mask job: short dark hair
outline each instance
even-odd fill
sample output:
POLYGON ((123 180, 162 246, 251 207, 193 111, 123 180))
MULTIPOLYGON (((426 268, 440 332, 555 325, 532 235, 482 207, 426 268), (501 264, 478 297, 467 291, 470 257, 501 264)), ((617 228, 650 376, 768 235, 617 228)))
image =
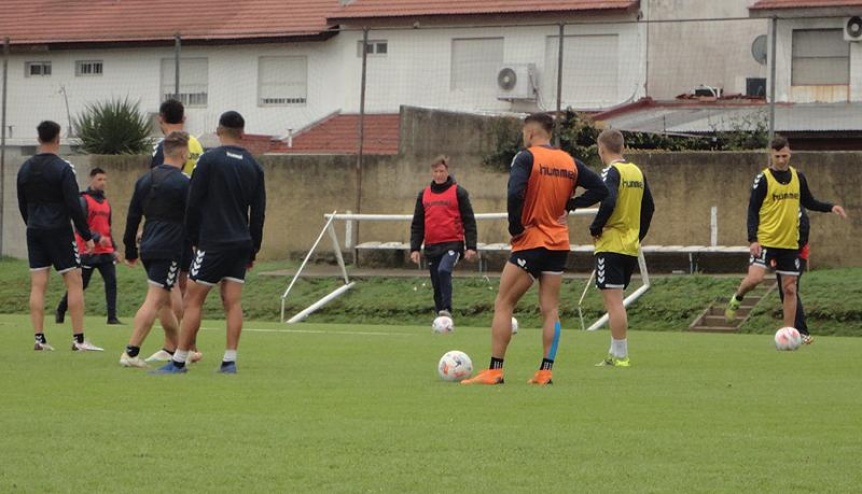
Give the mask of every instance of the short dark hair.
POLYGON ((604 129, 599 135, 597 141, 605 146, 605 148, 612 153, 621 154, 624 148, 624 137, 621 131, 614 129, 604 129))
POLYGON ((438 165, 442 165, 446 167, 448 171, 449 165, 449 157, 445 155, 439 155, 432 161, 431 166, 432 168, 436 168, 438 165))
POLYGON ((773 150, 778 151, 784 148, 789 146, 788 140, 783 136, 776 134, 772 140, 769 147, 773 150))
POLYGON ((164 122, 168 124, 179 124, 183 122, 184 118, 184 105, 179 100, 173 99, 168 99, 161 104, 160 107, 159 112, 164 122))
POLYGON ((179 151, 183 149, 188 149, 189 135, 188 133, 181 131, 175 131, 168 134, 163 141, 164 152, 165 156, 174 156, 179 151))
POLYGON ((534 113, 527 116, 524 121, 524 124, 536 123, 546 132, 550 135, 553 134, 554 126, 554 120, 552 116, 546 113, 534 113))
POLYGON ((245 123, 244 119, 241 114, 235 111, 227 111, 222 114, 219 119, 219 126, 230 129, 236 129, 240 130, 244 129, 245 123))
POLYGON ((92 178, 99 174, 105 174, 106 176, 106 171, 103 169, 99 167, 95 167, 90 170, 89 176, 92 178))
POLYGON ((49 120, 44 120, 37 127, 38 137, 39 143, 49 143, 54 141, 59 136, 61 128, 59 124, 49 120))

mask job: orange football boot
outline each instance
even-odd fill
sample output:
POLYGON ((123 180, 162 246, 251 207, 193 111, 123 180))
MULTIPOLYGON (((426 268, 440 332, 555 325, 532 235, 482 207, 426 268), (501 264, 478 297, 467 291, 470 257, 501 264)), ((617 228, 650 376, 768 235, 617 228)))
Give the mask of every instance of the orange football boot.
POLYGON ((495 385, 504 383, 503 373, 503 369, 487 369, 480 372, 475 376, 461 381, 461 384, 465 385, 476 384, 495 385))
POLYGON ((544 385, 553 384, 552 377, 552 371, 548 369, 536 371, 534 375, 528 382, 528 384, 544 385))

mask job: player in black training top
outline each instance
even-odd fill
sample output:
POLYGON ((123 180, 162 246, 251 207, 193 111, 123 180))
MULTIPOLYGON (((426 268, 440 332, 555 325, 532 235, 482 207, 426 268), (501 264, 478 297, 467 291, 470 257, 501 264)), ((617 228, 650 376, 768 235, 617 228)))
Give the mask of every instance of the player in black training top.
MULTIPOLYGON (((120 358, 120 365, 127 367, 147 367, 147 363, 139 356, 140 348, 162 308, 169 307, 172 293, 179 298, 179 292, 172 289, 177 280, 180 260, 184 243, 184 216, 190 179, 180 170, 188 155, 188 133, 176 131, 166 136, 163 142, 165 162, 153 168, 136 182, 128 213, 124 238, 126 264, 135 265, 140 256, 146 271, 149 287, 145 300, 136 314, 134 320, 134 330, 125 351, 120 358), (142 217, 146 217, 139 253, 136 241, 136 235, 142 217)), ((176 348, 178 343, 179 323, 173 311, 165 310, 161 314, 166 337, 172 350, 176 348)))
POLYGON ((62 275, 68 292, 68 307, 72 324, 73 334, 72 351, 103 351, 84 339, 83 326, 83 288, 80 258, 72 228, 72 221, 85 242, 88 252, 94 249, 93 237, 80 203, 78 187, 73 166, 58 156, 61 125, 51 121, 43 121, 38 126, 39 153, 26 161, 20 168, 17 178, 17 188, 19 209, 26 226, 26 233, 31 280, 30 303, 31 319, 35 335, 35 350, 53 350, 52 346, 48 344, 44 334, 44 299, 51 265, 62 275))
POLYGON ((237 347, 242 327, 241 293, 246 271, 252 264, 261 245, 266 200, 263 170, 250 153, 240 146, 244 131, 244 118, 234 110, 221 115, 217 132, 222 145, 203 154, 198 162, 190 185, 186 213, 186 233, 197 251, 190 270, 190 283, 184 299, 184 315, 181 327, 180 342, 171 362, 159 369, 158 373, 180 373, 186 371, 185 362, 188 351, 200 327, 201 309, 211 288, 221 282, 227 329, 226 349, 220 370, 223 373, 235 373, 237 347))

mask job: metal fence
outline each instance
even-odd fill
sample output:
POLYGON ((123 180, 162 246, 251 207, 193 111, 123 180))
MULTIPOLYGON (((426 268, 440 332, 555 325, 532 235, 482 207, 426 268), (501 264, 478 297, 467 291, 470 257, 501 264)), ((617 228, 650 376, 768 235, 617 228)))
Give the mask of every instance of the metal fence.
POLYGON ((851 145, 856 134, 853 100, 862 82, 850 66, 861 46, 845 40, 841 18, 806 24, 804 19, 725 18, 690 20, 625 20, 535 24, 415 25, 408 28, 344 29, 313 41, 248 44, 203 44, 177 34, 172 43, 106 48, 53 49, 21 45, 6 37, 3 46, 0 146, 0 207, 11 208, 8 166, 35 150, 35 126, 46 118, 63 124, 65 143, 75 145, 75 119, 91 104, 113 98, 130 98, 155 121, 160 102, 172 96, 186 103, 187 129, 212 146, 218 117, 224 110, 238 110, 246 116, 247 132, 257 135, 262 151, 355 153, 359 170, 365 155, 398 151, 398 136, 385 116, 397 115, 402 105, 487 115, 516 115, 538 111, 558 113, 570 109, 588 112, 603 124, 630 131, 669 135, 706 136, 723 131, 792 133, 828 148, 827 131, 844 132, 838 147, 851 145))

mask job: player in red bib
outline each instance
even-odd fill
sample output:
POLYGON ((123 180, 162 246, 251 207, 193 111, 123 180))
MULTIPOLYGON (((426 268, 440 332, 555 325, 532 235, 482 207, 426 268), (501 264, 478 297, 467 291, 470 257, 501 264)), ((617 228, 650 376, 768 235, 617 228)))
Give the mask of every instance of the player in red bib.
POLYGON ((418 194, 411 229, 411 260, 418 265, 420 261, 420 250, 424 244, 424 254, 428 265, 434 293, 435 310, 438 315, 452 316, 452 271, 462 255, 469 261, 476 259, 477 230, 475 218, 467 190, 457 184, 449 172, 449 159, 441 155, 431 163, 433 181, 418 194))
MULTIPOLYGON (((102 168, 96 167, 89 172, 90 182, 88 188, 80 194, 80 202, 95 243, 94 250, 81 256, 83 288, 87 289, 94 271, 98 270, 104 282, 107 312, 107 325, 118 325, 122 324, 117 315, 117 282, 115 265, 117 261, 117 254, 116 245, 111 233, 112 219, 111 206, 105 194, 107 183, 107 174, 102 168)), ((55 322, 63 323, 68 306, 68 295, 64 294, 57 307, 55 314, 55 322)), ((76 230, 75 236, 79 252, 85 252, 85 241, 76 230)))

